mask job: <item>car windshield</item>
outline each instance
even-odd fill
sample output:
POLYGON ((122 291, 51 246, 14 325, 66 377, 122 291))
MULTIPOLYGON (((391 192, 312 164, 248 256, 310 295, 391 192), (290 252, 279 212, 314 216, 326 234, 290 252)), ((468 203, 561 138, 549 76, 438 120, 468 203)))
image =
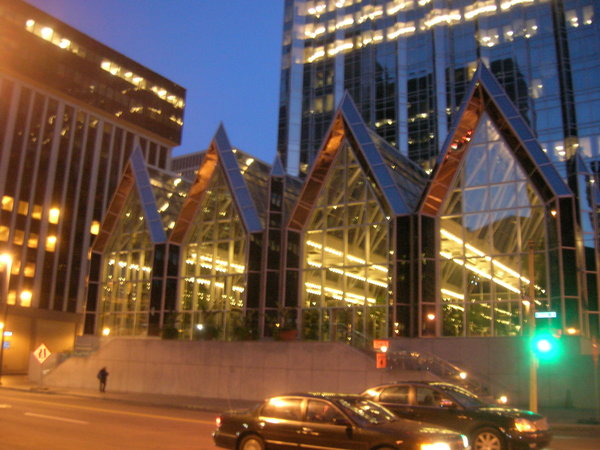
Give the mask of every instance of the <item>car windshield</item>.
POLYGON ((463 406, 468 408, 471 407, 478 407, 486 405, 475 394, 463 388, 457 386, 445 384, 436 384, 436 386, 448 393, 449 393, 463 406))
POLYGON ((366 425, 369 424, 379 424, 388 423, 398 419, 390 410, 369 400, 356 398, 358 399, 339 399, 337 402, 348 415, 354 420, 360 424, 366 425))

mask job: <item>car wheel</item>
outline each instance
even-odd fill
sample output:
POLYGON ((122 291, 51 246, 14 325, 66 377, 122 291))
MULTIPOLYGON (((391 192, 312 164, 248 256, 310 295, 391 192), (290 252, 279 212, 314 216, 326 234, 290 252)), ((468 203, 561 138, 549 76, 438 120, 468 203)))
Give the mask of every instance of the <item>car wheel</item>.
POLYGON ((265 448, 264 441, 259 436, 252 434, 243 437, 240 442, 238 446, 238 450, 264 450, 265 448))
POLYGON ((471 445, 473 450, 504 450, 505 448, 503 438, 500 433, 496 429, 490 428, 483 428, 478 430, 474 433, 472 438, 471 445))

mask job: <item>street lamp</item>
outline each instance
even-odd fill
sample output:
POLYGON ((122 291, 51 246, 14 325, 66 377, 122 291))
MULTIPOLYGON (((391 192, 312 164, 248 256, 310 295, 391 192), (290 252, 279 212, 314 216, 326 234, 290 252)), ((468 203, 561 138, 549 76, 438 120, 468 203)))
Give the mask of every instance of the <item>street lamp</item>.
POLYGON ((0 264, 4 265, 5 273, 4 282, 2 292, 2 297, 4 304, 3 317, 1 330, 0 349, 0 386, 2 383, 2 375, 3 359, 5 336, 7 323, 8 307, 8 296, 10 277, 12 265, 12 258, 10 254, 5 253, 0 256, 0 264))
MULTIPOLYGON (((535 268, 534 263, 534 243, 531 239, 528 243, 528 267, 530 280, 529 287, 529 307, 527 308, 529 325, 529 338, 534 340, 536 332, 535 311, 535 295, 534 272, 535 268)), ((529 351, 530 356, 529 385, 529 410, 538 413, 538 381, 537 377, 538 361, 536 352, 531 349, 529 351)))

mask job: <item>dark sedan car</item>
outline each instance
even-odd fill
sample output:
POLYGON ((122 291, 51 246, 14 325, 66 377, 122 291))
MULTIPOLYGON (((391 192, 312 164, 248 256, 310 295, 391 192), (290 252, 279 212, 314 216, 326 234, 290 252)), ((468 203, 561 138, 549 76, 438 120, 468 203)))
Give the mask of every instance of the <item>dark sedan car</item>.
POLYGON ((546 418, 533 412, 495 405, 487 404, 467 390, 453 384, 440 382, 399 382, 367 389, 362 395, 387 407, 401 417, 427 422, 455 430, 468 436, 473 450, 499 450, 523 448, 531 449, 547 447, 551 440, 551 435, 546 418))
POLYGON ((455 432, 439 427, 399 418, 382 406, 357 395, 312 393, 286 395, 269 398, 251 410, 226 412, 217 418, 217 429, 213 434, 215 444, 220 447, 241 450, 286 449, 296 448, 325 449, 405 450, 463 450, 469 446, 467 438, 455 432))

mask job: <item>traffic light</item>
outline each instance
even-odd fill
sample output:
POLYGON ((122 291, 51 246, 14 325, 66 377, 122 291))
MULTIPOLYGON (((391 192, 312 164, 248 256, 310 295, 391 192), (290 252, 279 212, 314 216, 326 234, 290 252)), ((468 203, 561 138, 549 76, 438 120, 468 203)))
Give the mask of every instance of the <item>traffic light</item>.
POLYGON ((532 350, 540 361, 551 361, 557 359, 560 355, 561 352, 560 337, 547 331, 540 331, 533 337, 531 345, 532 345, 532 350))

